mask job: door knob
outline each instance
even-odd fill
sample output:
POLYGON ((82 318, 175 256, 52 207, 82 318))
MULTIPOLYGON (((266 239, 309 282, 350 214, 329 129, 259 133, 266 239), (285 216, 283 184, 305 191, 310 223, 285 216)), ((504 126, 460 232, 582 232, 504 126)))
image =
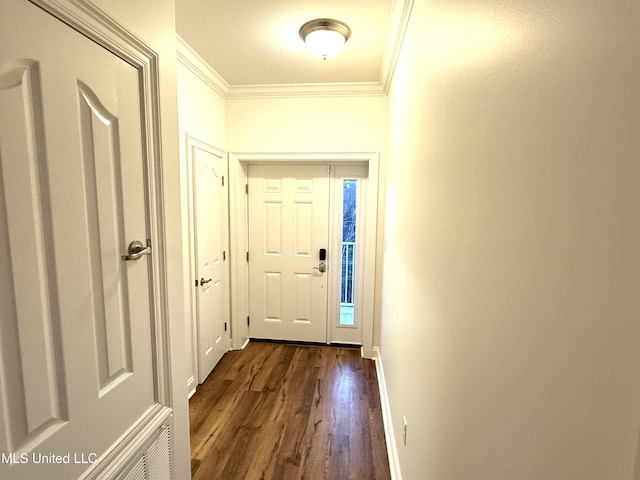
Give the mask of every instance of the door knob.
POLYGON ((124 255, 120 258, 125 261, 133 260, 137 260, 145 255, 151 255, 151 243, 148 239, 146 248, 140 241, 136 240, 131 243, 128 248, 128 255, 124 255))
POLYGON ((313 269, 316 269, 320 271, 321 273, 326 271, 326 264, 323 262, 321 262, 318 267, 313 267, 313 269))
POLYGON ((202 286, 212 281, 212 279, 210 278, 205 280, 204 278, 201 278, 199 283, 201 287, 202 286))

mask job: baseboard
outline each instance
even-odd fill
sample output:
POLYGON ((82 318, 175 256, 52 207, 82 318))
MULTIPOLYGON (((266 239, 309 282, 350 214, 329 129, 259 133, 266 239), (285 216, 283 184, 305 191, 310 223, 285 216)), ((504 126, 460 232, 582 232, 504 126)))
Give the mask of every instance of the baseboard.
POLYGON ((196 393, 196 388, 192 388, 194 389, 189 390, 188 396, 188 400, 192 398, 191 397, 196 393))
POLYGON ((189 379, 187 383, 187 389, 189 393, 188 395, 188 399, 189 399, 195 394, 197 387, 197 382, 195 378, 196 377, 192 375, 189 379))
POLYGON ((391 480, 402 480, 402 476, 398 459, 397 446, 395 438, 391 413, 383 368, 379 347, 375 346, 372 348, 373 360, 375 361, 383 419, 386 443, 390 468, 391 480))

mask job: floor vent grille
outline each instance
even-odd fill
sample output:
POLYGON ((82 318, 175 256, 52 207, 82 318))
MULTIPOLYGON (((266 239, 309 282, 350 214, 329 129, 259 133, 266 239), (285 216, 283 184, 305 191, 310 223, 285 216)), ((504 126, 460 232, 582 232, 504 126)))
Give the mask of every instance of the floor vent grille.
POLYGON ((170 430, 168 426, 164 426, 158 431, 158 436, 130 470, 125 475, 120 478, 123 480, 172 480, 171 471, 170 430))

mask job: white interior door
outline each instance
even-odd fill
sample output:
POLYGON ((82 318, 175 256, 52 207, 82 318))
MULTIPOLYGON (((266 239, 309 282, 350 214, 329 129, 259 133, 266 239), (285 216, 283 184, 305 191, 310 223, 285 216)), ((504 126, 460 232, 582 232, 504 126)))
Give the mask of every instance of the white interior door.
POLYGON ((229 313, 228 282, 228 272, 226 260, 228 222, 227 217, 228 205, 225 185, 226 163, 222 155, 204 147, 193 145, 191 149, 192 168, 193 176, 196 273, 197 277, 194 284, 197 291, 196 296, 198 367, 199 384, 203 382, 230 346, 230 338, 228 329, 229 313))
POLYGON ((327 273, 321 271, 320 263, 331 269, 327 262, 319 259, 319 250, 328 248, 329 190, 330 177, 327 165, 249 165, 249 275, 250 337, 255 338, 320 342, 327 342, 327 273))
POLYGON ((156 404, 152 331, 151 263, 147 254, 126 262, 121 257, 133 240, 140 240, 145 248, 150 234, 145 172, 139 70, 25 0, 2 0, 0 23, 0 311, 3 319, 0 331, 0 432, 0 477, 17 480, 39 478, 77 478, 89 465, 75 461, 81 457, 96 460, 156 404), (67 461, 53 465, 35 462, 39 454, 63 456, 67 461))

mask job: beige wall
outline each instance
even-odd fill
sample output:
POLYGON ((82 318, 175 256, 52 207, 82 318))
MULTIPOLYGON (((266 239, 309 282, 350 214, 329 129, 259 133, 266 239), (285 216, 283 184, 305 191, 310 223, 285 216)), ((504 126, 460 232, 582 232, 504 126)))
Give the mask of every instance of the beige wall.
POLYGON ((343 152, 382 151, 386 142, 386 98, 382 96, 363 97, 323 97, 232 99, 227 99, 227 143, 230 152, 343 152))
POLYGON ((219 95, 216 91, 181 63, 178 63, 177 73, 178 85, 178 98, 181 153, 186 153, 186 146, 185 135, 188 134, 215 147, 224 151, 226 143, 225 99, 219 95))
POLYGON ((629 479, 633 477, 640 408, 640 115, 640 3, 629 1, 569 0, 561 2, 518 0, 488 3, 469 0, 417 0, 389 98, 389 154, 385 268, 381 350, 404 480, 469 480, 580 480, 629 479), (402 446, 401 415, 408 417, 407 446, 402 446))
POLYGON ((188 406, 185 381, 184 321, 182 241, 180 231, 181 227, 180 176, 178 157, 175 35, 174 0, 141 0, 134 2, 126 0, 93 0, 94 3, 128 29, 134 33, 159 54, 160 80, 160 97, 165 219, 168 278, 168 310, 171 327, 171 348, 172 390, 174 413, 174 424, 175 456, 172 460, 176 468, 176 478, 190 478, 188 406))

